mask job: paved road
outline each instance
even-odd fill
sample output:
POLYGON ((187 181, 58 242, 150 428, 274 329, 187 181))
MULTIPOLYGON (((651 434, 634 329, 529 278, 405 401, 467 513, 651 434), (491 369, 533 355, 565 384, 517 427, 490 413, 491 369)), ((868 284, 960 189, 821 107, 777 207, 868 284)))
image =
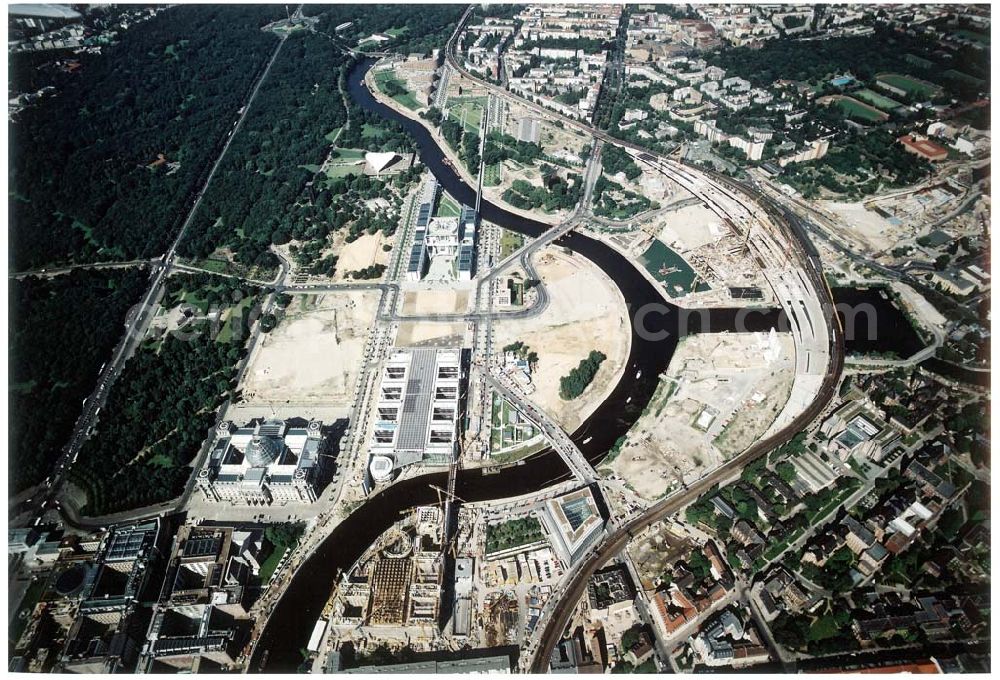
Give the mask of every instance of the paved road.
POLYGON ((115 262, 84 263, 59 267, 36 269, 10 273, 8 278, 18 280, 30 277, 50 278, 60 275, 65 274, 77 269, 108 269, 129 268, 139 266, 148 266, 156 263, 156 260, 147 260, 140 259, 134 260, 115 262))
MULTIPOLYGON (((596 550, 590 553, 577 568, 561 596, 551 598, 558 601, 550 616, 544 617, 544 629, 530 665, 531 672, 543 672, 548 669, 549 658, 592 574, 625 546, 633 533, 677 512, 722 479, 726 478, 785 442, 808 425, 823 409, 833 395, 843 368, 843 336, 835 313, 833 300, 814 250, 804 237, 802 227, 795 216, 758 192, 726 178, 710 175, 715 181, 747 197, 749 203, 762 206, 771 218, 800 247, 795 254, 817 294, 823 296, 822 307, 827 319, 830 359, 819 390, 809 405, 782 430, 759 442, 697 482, 665 498, 606 538, 596 550)), ((462 18, 446 47, 446 56, 453 69, 481 86, 502 96, 510 98, 548 118, 555 118, 590 135, 599 140, 632 149, 661 164, 669 164, 685 174, 706 176, 671 160, 650 152, 639 145, 622 141, 577 120, 554 112, 510 93, 463 70, 454 55, 455 42, 471 11, 471 7, 462 18)))

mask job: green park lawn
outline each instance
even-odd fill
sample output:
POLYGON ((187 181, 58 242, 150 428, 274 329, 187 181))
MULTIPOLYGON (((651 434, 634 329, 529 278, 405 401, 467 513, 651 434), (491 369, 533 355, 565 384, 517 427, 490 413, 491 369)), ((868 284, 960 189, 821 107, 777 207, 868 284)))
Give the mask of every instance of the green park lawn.
POLYGON ((442 217, 458 217, 460 214, 460 207, 456 201, 449 196, 442 193, 440 198, 435 216, 442 217))
POLYGON ((396 101, 412 110, 420 109, 420 105, 412 93, 406 87, 404 82, 395 77, 391 71, 386 70, 375 73, 375 80, 377 85, 382 92, 390 96, 396 101), (391 82, 399 88, 406 90, 405 94, 401 94, 391 95, 387 88, 391 82))
POLYGON ((449 110, 449 117, 464 123, 466 129, 471 131, 478 132, 487 100, 487 97, 450 97, 445 105, 449 110))

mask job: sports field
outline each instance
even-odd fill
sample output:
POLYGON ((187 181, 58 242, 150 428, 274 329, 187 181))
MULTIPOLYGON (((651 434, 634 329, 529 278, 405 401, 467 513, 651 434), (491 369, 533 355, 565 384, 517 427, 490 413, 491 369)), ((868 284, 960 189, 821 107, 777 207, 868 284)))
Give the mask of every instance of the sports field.
POLYGON ((886 112, 889 112, 904 105, 900 102, 884 96, 866 88, 853 92, 852 96, 860 100, 865 103, 870 104, 886 112))
POLYGON ((932 83, 908 76, 892 73, 883 73, 876 76, 876 80, 900 89, 910 94, 922 97, 935 96, 941 91, 940 87, 932 83))
POLYGON ((888 114, 853 98, 840 95, 834 95, 820 99, 817 103, 824 104, 835 103, 845 115, 854 117, 873 122, 880 122, 888 119, 888 114))

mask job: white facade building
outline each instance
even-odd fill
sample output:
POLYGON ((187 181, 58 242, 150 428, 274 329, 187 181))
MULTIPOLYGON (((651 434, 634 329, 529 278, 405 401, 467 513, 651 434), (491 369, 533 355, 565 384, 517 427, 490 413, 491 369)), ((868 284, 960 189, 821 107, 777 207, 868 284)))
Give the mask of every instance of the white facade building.
POLYGON ((217 436, 206 464, 198 473, 197 486, 208 500, 233 504, 262 505, 296 503, 313 503, 317 498, 317 483, 321 468, 322 422, 312 420, 305 428, 289 428, 286 422, 281 420, 266 420, 251 426, 235 429, 230 422, 222 422, 217 429, 217 436))
POLYGON ((369 473, 376 482, 388 479, 394 470, 416 463, 428 465, 448 465, 454 461, 457 449, 459 418, 463 393, 462 379, 461 349, 395 349, 383 368, 376 409, 374 429, 369 449, 369 473))

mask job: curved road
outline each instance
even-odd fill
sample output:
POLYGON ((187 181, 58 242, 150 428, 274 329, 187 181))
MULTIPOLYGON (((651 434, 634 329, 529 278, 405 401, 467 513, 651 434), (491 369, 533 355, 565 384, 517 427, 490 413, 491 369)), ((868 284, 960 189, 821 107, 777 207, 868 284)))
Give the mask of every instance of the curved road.
MULTIPOLYGON (((572 578, 546 622, 539 643, 532 656, 530 672, 541 673, 548 669, 549 659, 593 573, 612 557, 623 549, 635 532, 677 512, 700 495, 752 462, 788 441, 820 414, 834 394, 843 368, 843 336, 835 310, 832 294, 824 278, 819 258, 796 217, 764 195, 727 178, 715 174, 715 180, 746 196, 748 201, 761 206, 785 234, 788 242, 798 246, 797 256, 821 301, 827 324, 830 361, 817 394, 806 408, 781 430, 756 444, 693 484, 660 501, 623 526, 613 531, 576 569, 572 578)), ((606 133, 569 117, 553 112, 472 75, 461 67, 454 55, 455 42, 471 12, 471 6, 460 21, 446 47, 446 54, 449 65, 465 77, 499 95, 513 99, 547 117, 560 120, 604 142, 626 147, 663 163, 669 160, 638 145, 613 138, 606 133)))

